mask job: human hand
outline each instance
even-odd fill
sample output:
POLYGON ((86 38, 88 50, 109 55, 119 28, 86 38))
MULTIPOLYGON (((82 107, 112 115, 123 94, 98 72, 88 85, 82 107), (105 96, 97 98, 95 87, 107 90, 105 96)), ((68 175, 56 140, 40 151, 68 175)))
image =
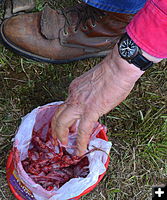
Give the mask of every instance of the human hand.
POLYGON ((77 155, 83 155, 86 151, 90 136, 93 128, 99 117, 108 112, 115 107, 125 99, 128 95, 132 89, 136 81, 144 72, 132 64, 130 64, 119 56, 117 49, 115 46, 112 53, 107 56, 103 61, 90 70, 79 77, 73 80, 69 88, 69 95, 67 99, 64 104, 60 105, 52 120, 52 134, 54 139, 58 138, 63 145, 67 145, 68 139, 69 128, 73 126, 78 119, 79 119, 77 142, 77 155))

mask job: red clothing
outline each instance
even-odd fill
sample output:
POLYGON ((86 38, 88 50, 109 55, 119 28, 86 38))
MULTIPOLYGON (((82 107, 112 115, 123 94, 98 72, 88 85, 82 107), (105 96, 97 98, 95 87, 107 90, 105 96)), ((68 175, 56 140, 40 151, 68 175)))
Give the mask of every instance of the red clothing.
POLYGON ((138 12, 127 27, 126 29, 128 34, 137 45, 146 52, 153 56, 154 56, 158 58, 167 58, 167 0, 148 0, 144 7, 138 12))

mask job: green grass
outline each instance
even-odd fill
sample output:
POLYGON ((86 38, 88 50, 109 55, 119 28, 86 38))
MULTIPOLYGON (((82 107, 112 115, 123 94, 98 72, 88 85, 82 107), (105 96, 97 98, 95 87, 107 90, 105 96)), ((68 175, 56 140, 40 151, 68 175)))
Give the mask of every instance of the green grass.
MULTIPOLYGON (((150 199, 151 195, 151 186, 158 185, 167 183, 167 109, 166 105, 167 99, 167 63, 165 60, 151 68, 139 81, 131 93, 125 101, 108 114, 101 118, 100 122, 106 125, 108 129, 108 135, 113 145, 110 155, 111 161, 108 169, 106 175, 97 188, 81 199, 86 200, 143 200, 150 199)), ((64 100, 67 96, 68 86, 73 79, 88 70, 100 61, 100 59, 91 59, 74 63, 62 65, 54 65, 35 62, 18 56, 5 48, 1 44, 0 49, 0 141, 0 199, 14 200, 15 199, 8 188, 5 177, 5 168, 8 152, 12 146, 11 138, 12 139, 23 115, 29 112, 36 107, 54 101, 64 100)), ((55 7, 64 6, 74 1, 50 1, 51 6, 55 7)), ((43 6, 42 0, 38 0, 36 10, 41 10, 43 6)))

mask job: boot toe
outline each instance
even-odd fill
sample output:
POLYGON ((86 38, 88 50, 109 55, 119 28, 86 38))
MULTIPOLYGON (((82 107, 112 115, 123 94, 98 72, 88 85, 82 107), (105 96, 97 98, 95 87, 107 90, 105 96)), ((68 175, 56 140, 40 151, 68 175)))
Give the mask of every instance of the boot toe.
MULTIPOLYGON (((58 37, 52 40, 46 38, 41 32, 41 12, 37 12, 39 13, 33 13, 20 15, 12 17, 4 21, 1 27, 1 32, 0 32, 2 40, 7 47, 19 54, 31 59, 38 61, 53 63, 66 63, 67 56, 70 49, 71 48, 62 48, 62 47, 59 42, 59 38, 58 37)), ((75 54, 79 51, 74 49, 76 51, 75 54)))
POLYGON ((40 13, 37 13, 33 14, 28 14, 15 16, 8 19, 3 22, 1 29, 1 36, 3 40, 6 44, 12 48, 19 49, 21 52, 21 49, 27 51, 31 52, 36 51, 34 52, 38 51, 37 38, 39 38, 39 27, 40 13))
POLYGON ((0 32, 2 40, 6 46, 15 52, 28 58, 38 61, 53 63, 65 63, 73 61, 76 55, 76 58, 80 56, 81 55, 83 50, 79 50, 78 48, 73 48, 71 54, 71 48, 69 47, 62 47, 62 46, 59 41, 59 30, 56 34, 58 36, 54 39, 50 39, 46 38, 46 36, 42 34, 41 29, 41 12, 37 13, 33 13, 20 15, 12 17, 4 21, 1 27, 1 32, 0 32))

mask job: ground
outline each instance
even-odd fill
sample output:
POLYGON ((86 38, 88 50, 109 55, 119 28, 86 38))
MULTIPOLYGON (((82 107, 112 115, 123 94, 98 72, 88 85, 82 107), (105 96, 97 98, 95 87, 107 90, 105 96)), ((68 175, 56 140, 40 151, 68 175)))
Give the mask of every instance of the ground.
MULTIPOLYGON (((164 60, 147 71, 136 84, 133 90, 126 100, 109 113, 101 118, 100 122, 106 125, 108 129, 108 136, 113 145, 110 154, 111 160, 106 175, 96 189, 89 194, 83 197, 82 200, 147 200, 151 199, 151 189, 153 185, 158 185, 167 183, 167 110, 166 106, 167 98, 167 62, 164 60)), ((90 59, 69 64, 59 65, 46 64, 36 62, 23 58, 8 50, 0 44, 0 159, 0 199, 4 200, 6 199, 11 200, 15 199, 8 187, 5 176, 5 166, 8 153, 12 146, 12 139, 19 124, 23 116, 34 108, 40 105, 55 101, 64 100, 67 96, 67 90, 70 83, 74 78, 82 74, 101 60, 99 59, 90 59)), ((68 2, 64 1, 49 1, 53 7, 64 6, 68 2)), ((42 9, 43 5, 42 0, 37 2, 37 6, 36 10, 42 9)))

